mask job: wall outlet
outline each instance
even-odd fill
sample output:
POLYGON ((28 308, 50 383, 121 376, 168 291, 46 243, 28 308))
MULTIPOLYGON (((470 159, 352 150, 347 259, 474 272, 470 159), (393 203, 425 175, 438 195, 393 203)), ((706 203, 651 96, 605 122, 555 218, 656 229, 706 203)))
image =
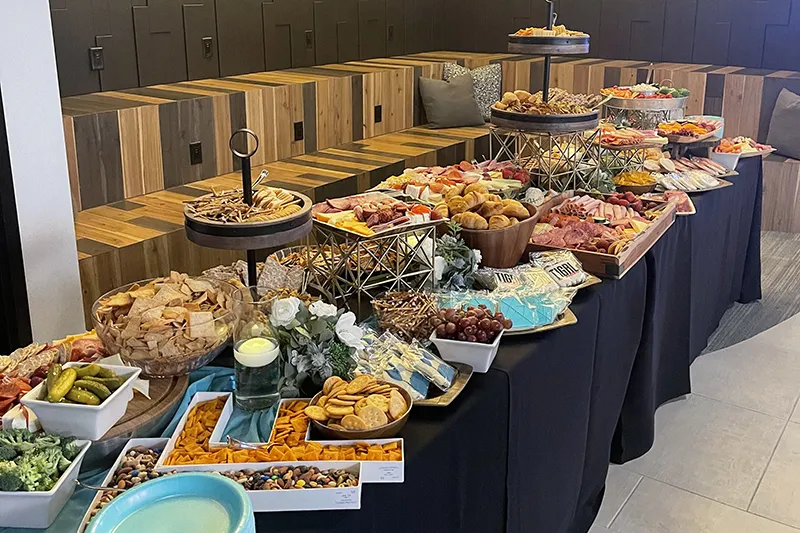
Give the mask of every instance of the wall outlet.
POLYGON ((203 57, 205 58, 213 58, 213 37, 202 37, 203 57))
POLYGON ((376 124, 382 122, 382 105, 376 105, 374 108, 374 121, 376 124))
POLYGON ((103 47, 99 46, 89 47, 90 63, 91 70, 96 71, 104 69, 104 54, 103 47))
POLYGON ((294 141, 302 141, 304 138, 304 133, 303 122, 295 122, 294 125, 294 141))
POLYGON ((389 42, 393 42, 394 40, 394 25, 388 25, 387 30, 387 41, 389 42))
POLYGON ((198 165, 203 163, 202 143, 200 141, 189 143, 190 165, 198 165))

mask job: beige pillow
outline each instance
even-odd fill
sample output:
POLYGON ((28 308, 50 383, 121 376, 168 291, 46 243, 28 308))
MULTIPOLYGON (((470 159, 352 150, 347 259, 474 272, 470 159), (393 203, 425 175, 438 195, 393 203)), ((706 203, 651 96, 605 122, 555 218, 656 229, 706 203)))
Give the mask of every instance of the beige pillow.
POLYGON ((784 88, 779 95, 770 121, 769 130, 766 142, 774 147, 778 154, 795 159, 800 160, 800 96, 784 88))
POLYGON ((450 82, 426 78, 419 78, 419 87, 426 115, 430 128, 444 128, 483 125, 484 120, 473 95, 473 84, 471 76, 464 75, 453 78, 450 82))

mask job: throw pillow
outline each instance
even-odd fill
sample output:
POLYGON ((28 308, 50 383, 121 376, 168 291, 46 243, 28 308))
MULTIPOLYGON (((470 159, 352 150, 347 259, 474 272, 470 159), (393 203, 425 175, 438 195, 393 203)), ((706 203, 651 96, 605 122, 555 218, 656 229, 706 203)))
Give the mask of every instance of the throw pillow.
POLYGON ((770 122, 768 136, 766 142, 774 147, 778 154, 800 160, 800 127, 800 96, 784 88, 779 94, 770 122))
POLYGON ((484 123, 483 118, 473 96, 472 81, 471 76, 461 76, 452 79, 450 82, 426 78, 419 78, 419 87, 426 115, 431 128, 445 128, 480 125, 484 123))
POLYGON ((455 63, 445 63, 443 71, 443 79, 448 81, 458 76, 465 75, 471 75, 473 82, 473 90, 475 99, 485 120, 489 120, 491 116, 490 107, 502 97, 502 69, 500 64, 493 64, 480 67, 471 70, 455 63))

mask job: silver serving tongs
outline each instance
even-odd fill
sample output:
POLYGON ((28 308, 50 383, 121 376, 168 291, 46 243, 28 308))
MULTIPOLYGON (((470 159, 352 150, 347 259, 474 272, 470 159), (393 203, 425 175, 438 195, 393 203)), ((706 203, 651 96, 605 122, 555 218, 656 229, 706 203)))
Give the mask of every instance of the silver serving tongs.
POLYGON ((113 487, 102 487, 89 485, 82 482, 76 479, 75 482, 76 485, 87 489, 100 491, 111 492, 124 492, 128 490, 128 489, 113 487))
POLYGON ((265 169, 261 171, 261 172, 252 185, 253 189, 256 187, 264 180, 269 176, 269 170, 265 169))

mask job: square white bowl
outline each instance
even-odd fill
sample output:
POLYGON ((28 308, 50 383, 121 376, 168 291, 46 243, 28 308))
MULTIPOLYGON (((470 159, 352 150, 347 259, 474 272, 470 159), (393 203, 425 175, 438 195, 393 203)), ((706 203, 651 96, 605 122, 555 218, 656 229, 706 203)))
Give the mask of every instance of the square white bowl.
POLYGON ((504 331, 503 329, 495 339, 492 344, 479 343, 477 342, 473 343, 469 342, 437 338, 435 332, 431 335, 430 339, 436 346, 442 359, 446 361, 457 362, 472 366, 474 372, 482 373, 486 373, 489 369, 496 356, 499 346, 500 340, 504 331))
MULTIPOLYGON (((20 402, 32 410, 38 418, 43 429, 48 432, 94 441, 98 440, 124 416, 128 403, 133 397, 133 381, 139 376, 141 369, 133 367, 98 364, 102 367, 110 369, 119 376, 125 378, 125 382, 108 398, 99 405, 95 406, 61 403, 51 403, 46 400, 40 400, 44 392, 45 381, 23 396, 20 402)), ((63 368, 75 368, 89 365, 87 363, 66 363, 63 368)))
POLYGON ((712 161, 720 164, 729 170, 734 171, 740 159, 741 155, 742 154, 720 153, 711 150, 711 157, 712 161))
POLYGON ((78 476, 83 459, 91 444, 87 441, 75 441, 83 448, 51 490, 46 492, 0 492, 0 527, 27 528, 48 528, 54 521, 75 490, 75 481, 78 476))

